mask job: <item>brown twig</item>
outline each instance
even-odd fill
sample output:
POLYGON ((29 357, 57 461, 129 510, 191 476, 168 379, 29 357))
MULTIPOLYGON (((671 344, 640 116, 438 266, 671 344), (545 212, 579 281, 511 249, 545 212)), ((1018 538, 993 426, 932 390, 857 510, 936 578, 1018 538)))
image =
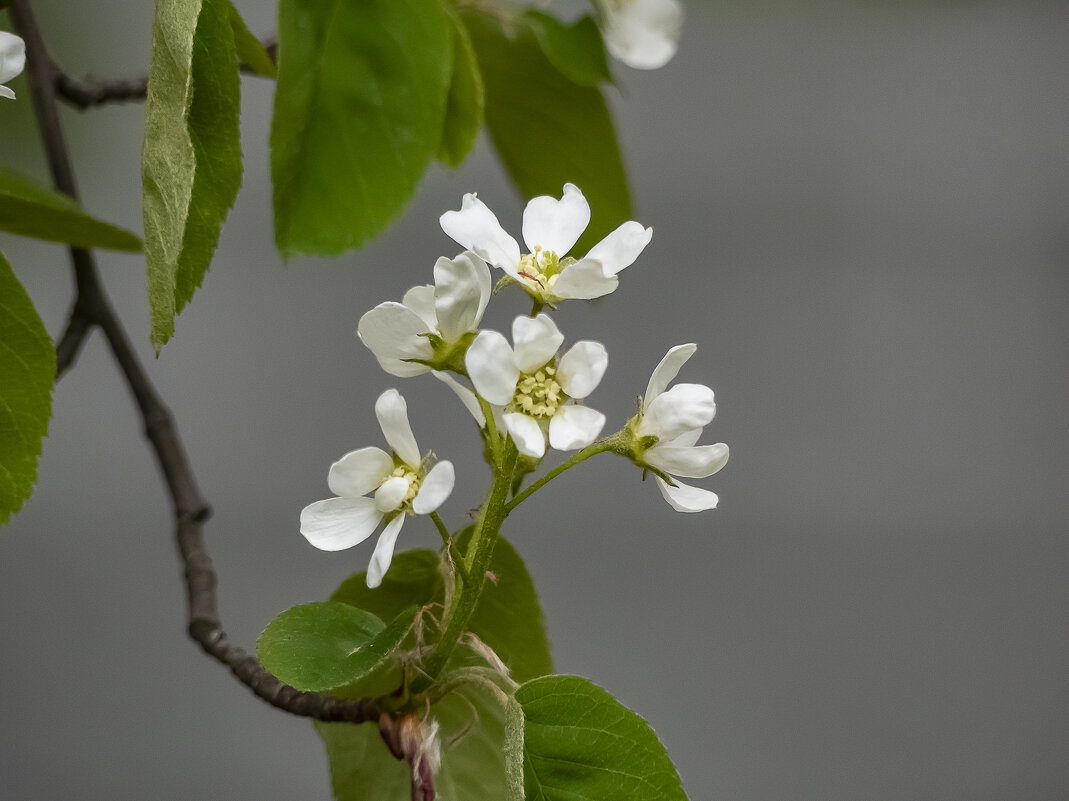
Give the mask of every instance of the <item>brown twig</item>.
MULTIPOLYGON (((104 292, 90 250, 71 247, 70 252, 78 292, 66 330, 57 347, 57 374, 62 374, 72 363, 91 328, 100 327, 133 395, 173 505, 177 542, 185 573, 189 634, 206 652, 221 662, 259 697, 278 708, 294 714, 332 722, 361 722, 380 719, 375 699, 346 700, 325 694, 301 692, 283 683, 262 668, 256 658, 230 642, 221 627, 216 607, 216 576, 202 537, 202 524, 210 514, 210 507, 200 494, 171 415, 145 374, 129 341, 104 292)), ((27 73, 35 110, 54 183, 58 190, 74 198, 78 194, 57 111, 58 69, 49 57, 28 0, 12 0, 9 10, 14 26, 27 45, 27 73)))
MULTIPOLYGON (((144 76, 130 79, 109 79, 76 78, 65 73, 53 64, 56 95, 71 105, 83 110, 108 103, 142 101, 146 98, 148 78, 144 76)), ((277 42, 273 39, 268 39, 262 43, 273 62, 277 59, 277 42)), ((257 74, 243 65, 242 71, 251 74, 257 74)))

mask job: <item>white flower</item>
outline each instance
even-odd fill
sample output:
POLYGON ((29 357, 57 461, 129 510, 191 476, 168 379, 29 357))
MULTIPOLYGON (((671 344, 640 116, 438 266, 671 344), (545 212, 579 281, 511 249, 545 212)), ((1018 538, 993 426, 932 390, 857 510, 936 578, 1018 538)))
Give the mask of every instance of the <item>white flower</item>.
POLYGON ((363 315, 358 324, 358 337, 371 351, 386 372, 399 377, 410 377, 431 371, 432 367, 425 363, 446 356, 468 333, 476 330, 491 295, 491 275, 485 262, 475 253, 465 252, 452 259, 441 257, 434 266, 434 284, 415 287, 405 294, 401 303, 387 302, 380 304, 363 315))
POLYGON ((523 213, 522 235, 529 252, 521 255, 518 243, 502 228, 495 215, 472 193, 464 194, 461 210, 445 212, 440 219, 443 230, 456 241, 507 273, 541 303, 551 304, 564 299, 592 299, 611 293, 618 285, 617 274, 635 261, 652 237, 652 230, 634 221, 625 222, 591 249, 584 258, 578 260, 566 256, 590 222, 590 209, 585 197, 574 184, 564 184, 561 200, 546 196, 536 197, 528 203, 523 213))
MULTIPOLYGON (((666 390, 682 366, 696 351, 697 345, 687 344, 671 348, 652 373, 643 402, 643 409, 634 434, 639 437, 657 436, 656 443, 641 453, 641 462, 673 477, 704 478, 717 472, 726 464, 729 454, 728 446, 722 443, 701 446, 695 445, 704 428, 715 416, 714 393, 708 386, 694 384, 678 384, 666 390)), ((715 508, 719 500, 715 493, 675 481, 674 487, 655 475, 658 486, 666 501, 679 512, 695 512, 715 508)))
POLYGON ((683 21, 683 7, 677 0, 594 0, 600 12, 602 29, 607 48, 612 56, 631 67, 639 69, 654 69, 665 65, 675 55, 683 21))
POLYGON ((449 497, 454 485, 454 467, 449 461, 440 461, 427 471, 409 424, 405 400, 394 388, 380 395, 375 405, 375 413, 392 455, 376 447, 367 447, 348 453, 330 467, 328 479, 329 488, 338 496, 311 504, 301 511, 300 530, 312 545, 322 550, 333 551, 349 548, 367 539, 385 517, 388 521, 378 540, 367 571, 367 585, 377 588, 390 564, 398 535, 408 514, 431 514, 449 497))
POLYGON ((15 77, 23 71, 25 64, 25 44, 22 38, 16 35, 2 31, 0 31, 0 97, 15 99, 15 93, 10 89, 2 84, 15 77))
POLYGON ((597 387, 606 370, 608 357, 604 345, 591 341, 578 341, 558 361, 556 354, 564 338, 547 314, 540 314, 533 318, 522 316, 515 318, 512 329, 514 346, 510 347, 504 336, 493 330, 480 331, 468 349, 465 360, 468 374, 477 392, 489 403, 503 408, 502 421, 520 452, 529 457, 540 458, 544 455, 547 428, 550 446, 559 450, 571 450, 585 447, 595 440, 605 424, 605 415, 574 402, 585 398, 597 387))

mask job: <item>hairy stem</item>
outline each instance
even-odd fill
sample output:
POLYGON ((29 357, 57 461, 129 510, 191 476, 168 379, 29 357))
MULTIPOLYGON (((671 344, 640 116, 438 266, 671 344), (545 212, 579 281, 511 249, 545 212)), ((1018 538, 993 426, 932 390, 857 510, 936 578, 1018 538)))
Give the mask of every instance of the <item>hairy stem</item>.
POLYGON ((493 483, 486 499, 482 506, 463 560, 467 580, 458 581, 458 593, 447 610, 441 637, 422 665, 423 675, 411 686, 414 693, 424 692, 441 672, 455 649, 477 605, 486 581, 486 574, 503 521, 507 515, 506 502, 518 455, 514 444, 508 439, 504 446, 505 451, 502 463, 495 466, 493 483))

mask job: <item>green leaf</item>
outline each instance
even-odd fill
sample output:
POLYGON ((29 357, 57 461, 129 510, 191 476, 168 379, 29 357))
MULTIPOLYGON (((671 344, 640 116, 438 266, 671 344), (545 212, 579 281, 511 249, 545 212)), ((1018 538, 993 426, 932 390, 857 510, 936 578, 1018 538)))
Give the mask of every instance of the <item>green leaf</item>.
POLYGON ((258 655, 263 666, 282 681, 300 690, 325 691, 348 685, 369 675, 383 665, 400 645, 411 627, 418 610, 411 608, 398 615, 388 627, 372 613, 343 603, 321 602, 294 607, 277 616, 262 633, 257 646, 258 655))
MULTIPOLYGON (((495 801, 505 798, 505 780, 502 747, 503 739, 502 706, 500 700, 483 690, 470 688, 452 693, 435 703, 432 713, 440 723, 439 739, 442 744, 441 767, 435 779, 436 796, 445 800, 495 801)), ((373 723, 359 725, 317 722, 315 726, 327 749, 335 798, 339 801, 403 801, 410 798, 410 769, 406 762, 396 760, 387 749, 373 723)))
MULTIPOLYGON (((519 682, 552 672, 552 660, 543 615, 534 585, 518 552, 503 537, 498 541, 489 567, 496 580, 488 581, 469 625, 470 630, 491 647, 510 669, 513 678, 519 682)), ((356 574, 345 581, 331 597, 330 601, 347 603, 388 619, 410 605, 426 606, 444 601, 444 587, 437 554, 427 550, 413 550, 396 555, 379 588, 368 590, 364 571, 356 574)), ((459 541, 461 548, 466 541, 466 531, 459 541)))
POLYGON ((134 252, 141 250, 141 240, 133 234, 87 215, 73 199, 6 168, 0 167, 0 230, 24 236, 86 248, 102 248, 134 252))
POLYGON ((361 246, 395 219, 412 196, 421 177, 442 140, 446 102, 453 61, 453 25, 440 0, 280 0, 278 80, 271 131, 272 171, 276 243, 284 258, 300 253, 330 256, 361 246))
MULTIPOLYGON (((610 694, 583 678, 571 676, 547 676, 523 684, 514 694, 523 714, 523 768, 525 795, 531 801, 687 801, 678 774, 658 738, 642 718, 616 701, 610 694)), ((510 721, 509 771, 516 771, 515 718, 510 721)), ((508 801, 519 801, 525 797, 513 792, 508 801)))
POLYGON ((575 84, 553 66, 543 52, 530 29, 520 25, 513 40, 508 39, 495 18, 477 10, 466 10, 463 15, 475 46, 486 92, 485 120, 493 142, 512 180, 524 196, 549 195, 559 197, 565 182, 576 183, 589 201, 592 222, 572 252, 582 253, 631 216, 630 195, 613 124, 606 103, 598 89, 575 84))
POLYGON ((237 10, 229 0, 227 0, 237 56, 240 62, 248 67, 257 74, 267 78, 275 78, 277 74, 276 65, 260 41, 251 33, 237 10))
POLYGON ((0 525, 4 524, 32 493, 36 478, 42 438, 46 435, 51 414, 51 395, 56 368, 55 353, 51 341, 28 296, 18 281, 6 259, 0 253, 0 525))
POLYGON ((521 18, 534 35, 544 55, 557 70, 571 81, 582 86, 595 87, 604 82, 611 83, 612 78, 600 29, 593 17, 585 16, 569 26, 547 13, 529 9, 521 18))
POLYGON ((473 45, 464 23, 455 15, 451 14, 454 27, 453 68, 445 114, 443 133, 437 157, 442 162, 452 167, 459 167, 471 150, 483 121, 484 101, 484 88, 473 45))
POLYGON ((239 75, 228 0, 157 0, 153 29, 153 53, 149 76, 144 143, 142 154, 143 202, 152 327, 151 340, 157 352, 174 333, 174 320, 201 283, 217 244, 221 225, 236 197, 242 174, 239 122, 239 75))

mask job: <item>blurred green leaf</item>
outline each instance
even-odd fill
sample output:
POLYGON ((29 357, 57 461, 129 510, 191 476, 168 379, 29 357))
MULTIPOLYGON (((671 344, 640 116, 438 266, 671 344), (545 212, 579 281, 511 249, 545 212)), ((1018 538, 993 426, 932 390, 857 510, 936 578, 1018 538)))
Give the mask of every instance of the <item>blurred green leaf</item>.
POLYGON ((86 248, 102 248, 134 252, 142 250, 141 240, 133 234, 87 215, 73 199, 6 168, 0 167, 0 230, 24 236, 86 248))
POLYGON ((387 627, 378 617, 367 611, 343 603, 317 602, 294 607, 277 616, 266 628, 258 640, 257 653, 263 666, 282 681, 300 690, 325 691, 353 683, 377 670, 399 646, 411 627, 417 611, 413 608, 403 611, 387 627))
POLYGON ((532 31, 544 55, 558 71, 574 83, 584 86, 595 87, 603 82, 612 83, 612 78, 600 29, 592 17, 586 16, 569 25, 548 14, 532 9, 523 14, 522 20, 532 31))
MULTIPOLYGON (((622 705, 608 693, 585 679, 573 676, 547 676, 527 682, 516 691, 515 699, 522 711, 522 753, 525 794, 527 799, 567 799, 575 801, 687 801, 679 777, 662 744, 643 719, 622 705)), ((521 752, 516 748, 518 716, 513 707, 507 726, 509 766, 505 769, 512 775, 518 770, 515 763, 521 752)), ((508 801, 524 801, 511 783, 508 801)))
POLYGON ((42 439, 46 435, 51 412, 51 395, 56 368, 55 353, 52 343, 29 298, 4 257, 0 253, 0 525, 4 524, 32 493, 36 479, 42 439))
POLYGON ((630 195, 613 124, 606 103, 598 89, 575 84, 553 66, 546 57, 530 29, 520 25, 513 39, 508 38, 494 16, 469 8, 462 14, 475 46, 486 92, 485 120, 493 142, 511 178, 524 196, 551 195, 559 198, 565 182, 575 183, 589 200, 592 221, 572 252, 583 253, 631 216, 630 195))
MULTIPOLYGON (((470 688, 449 694, 434 705, 433 714, 440 724, 441 766, 435 778, 435 791, 442 801, 458 800, 495 801, 505 798, 502 708, 501 702, 484 690, 470 688)), ((410 798, 410 769, 407 763, 395 759, 387 749, 373 723, 359 725, 317 722, 315 726, 326 747, 330 766, 333 791, 337 801, 403 801, 410 798)))
POLYGON ((446 101, 453 65, 454 27, 440 0, 281 0, 279 7, 279 71, 271 133, 272 169, 276 243, 284 258, 300 253, 331 256, 360 246, 385 229, 403 210, 442 140, 446 101))
POLYGON ((237 57, 241 63, 246 65, 257 74, 267 78, 275 78, 277 74, 276 66, 267 51, 258 39, 251 33, 237 10, 229 0, 227 0, 229 6, 230 18, 235 44, 237 57))
POLYGON ((151 340, 157 352, 174 333, 174 319, 202 282, 217 244, 221 225, 236 197, 242 174, 239 122, 239 83, 238 68, 228 0, 157 0, 153 29, 153 53, 149 76, 144 143, 142 154, 143 201, 152 326, 151 340))
POLYGON ((459 167, 471 150, 483 121, 484 99, 484 89, 473 45, 464 23, 455 14, 451 14, 454 27, 453 68, 446 108, 442 139, 437 156, 440 161, 452 167, 459 167))

